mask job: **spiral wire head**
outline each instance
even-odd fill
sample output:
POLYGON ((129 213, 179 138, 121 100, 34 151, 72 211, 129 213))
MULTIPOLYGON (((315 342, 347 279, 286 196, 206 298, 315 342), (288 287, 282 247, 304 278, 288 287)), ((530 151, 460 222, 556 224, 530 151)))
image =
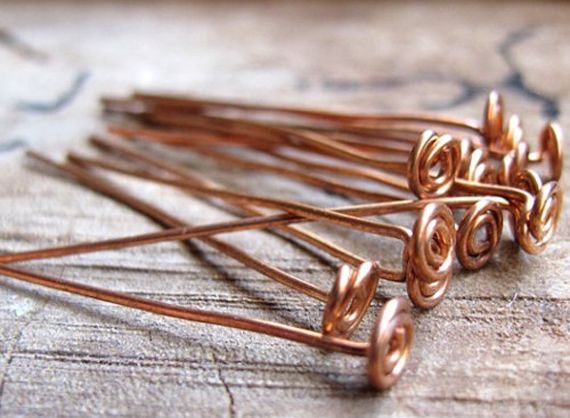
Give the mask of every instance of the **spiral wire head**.
POLYGON ((497 91, 492 91, 488 96, 485 108, 482 127, 482 131, 483 135, 487 141, 487 145, 490 147, 495 146, 500 140, 503 134, 504 122, 503 99, 497 91))
POLYGON ((461 173, 468 171, 470 161, 470 157, 473 151, 476 147, 470 139, 466 138, 459 138, 460 158, 461 164, 459 171, 461 173))
POLYGON ((408 184, 411 191, 420 198, 428 198, 444 196, 450 191, 461 168, 461 160, 462 154, 460 141, 448 135, 438 136, 434 131, 426 130, 415 145, 410 154, 408 162, 408 184))
POLYGON ((476 148, 468 155, 463 156, 466 160, 465 165, 466 168, 460 173, 460 177, 466 180, 484 183, 493 184, 497 183, 497 172, 495 168, 488 160, 488 153, 486 149, 476 148))
POLYGON ((549 122, 543 129, 540 136, 540 150, 539 152, 542 159, 546 153, 548 157, 550 180, 554 180, 558 181, 561 177, 563 165, 563 135, 560 127, 557 123, 549 122))
POLYGON ((489 94, 485 108, 481 132, 491 153, 501 155, 515 149, 522 140, 523 136, 522 124, 520 118, 516 115, 511 115, 505 127, 505 121, 503 101, 499 93, 494 90, 489 94))
POLYGON ((501 238, 503 226, 503 218, 502 211, 499 204, 490 199, 482 199, 466 211, 459 225, 457 236, 456 251, 458 259, 464 268, 471 270, 477 270, 486 265, 493 255, 497 248, 501 238), (483 236, 478 235, 482 232, 483 236))
POLYGON ((512 150, 503 156, 500 163, 500 167, 498 175, 498 181, 500 185, 510 186, 512 185, 515 177, 519 173, 524 170, 527 164, 529 156, 529 148, 527 142, 520 142, 514 150, 512 150))
POLYGON ((498 151, 508 152, 515 149, 522 140, 523 136, 523 132, 522 123, 520 119, 517 115, 512 115, 509 119, 506 130, 502 136, 498 145, 498 151))
POLYGON ((452 273, 453 255, 456 237, 453 215, 449 207, 440 203, 429 203, 421 211, 414 225, 412 238, 408 244, 404 261, 405 265, 407 290, 410 298, 415 305, 422 308, 430 308, 439 304, 444 297, 449 285, 452 273))
POLYGON ((414 330, 411 313, 411 306, 404 298, 398 297, 389 301, 384 305, 379 314, 371 336, 368 358, 368 377, 373 386, 378 389, 386 389, 392 386, 399 378, 403 372, 410 356, 414 335, 414 330))
POLYGON ((525 169, 517 172, 512 178, 511 182, 511 186, 518 189, 522 190, 526 192, 532 196, 537 196, 542 188, 543 184, 541 179, 539 175, 534 171, 529 169, 525 169))
POLYGON ((336 336, 349 337, 359 325, 375 295, 379 279, 377 263, 371 262, 364 262, 356 270, 348 265, 342 265, 339 269, 325 308, 322 325, 323 333, 327 335, 336 336))
POLYGON ((515 208, 514 213, 514 227, 515 237, 522 249, 531 254, 537 254, 543 251, 552 238, 556 230, 562 207, 563 194, 557 182, 553 181, 544 185, 535 197, 529 200, 519 207, 515 208))

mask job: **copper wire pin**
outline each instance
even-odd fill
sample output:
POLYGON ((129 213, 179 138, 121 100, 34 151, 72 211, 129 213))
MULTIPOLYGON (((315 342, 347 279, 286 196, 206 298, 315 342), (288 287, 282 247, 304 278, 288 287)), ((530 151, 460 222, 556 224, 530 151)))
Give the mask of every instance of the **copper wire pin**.
POLYGON ((435 202, 430 205, 423 206, 413 231, 401 226, 370 221, 333 211, 295 202, 209 187, 197 185, 186 180, 167 178, 126 168, 111 162, 78 156, 71 153, 71 161, 83 165, 97 167, 175 187, 202 195, 215 197, 282 210, 314 220, 335 224, 397 239, 404 243, 403 270, 399 271, 384 268, 378 265, 377 270, 380 276, 389 280, 406 281, 408 293, 415 305, 424 308, 430 308, 440 303, 443 299, 450 282, 455 234, 453 218, 450 209, 440 202, 435 202))
MULTIPOLYGON (((239 222, 228 222, 203 228, 192 228, 182 221, 149 203, 129 194, 118 187, 79 168, 56 163, 36 153, 30 152, 30 156, 78 180, 83 184, 126 205, 160 223, 173 229, 168 231, 105 241, 39 250, 16 254, 0 255, 0 262, 12 262, 68 255, 137 246, 170 240, 179 240, 193 237, 201 239, 210 246, 280 283, 326 303, 323 319, 323 329, 327 334, 348 336, 355 330, 366 312, 374 296, 378 282, 377 263, 363 262, 355 269, 345 265, 339 268, 335 281, 330 292, 308 283, 250 255, 232 245, 207 236, 219 231, 220 226, 228 232, 251 228, 251 221, 239 222)), ((266 219, 262 217, 253 221, 262 222, 266 219)))
MULTIPOLYGON (((502 209, 508 208, 505 200, 494 201, 488 198, 478 203, 476 198, 460 199, 456 198, 440 202, 454 208, 469 209, 460 222, 458 232, 457 252, 459 260, 467 269, 479 269, 487 262, 497 246, 501 235, 502 227, 502 209), (484 241, 475 237, 480 230, 485 231, 488 239, 484 241)), ((211 180, 205 178, 205 176, 171 161, 166 163, 155 156, 139 150, 96 138, 92 139, 92 143, 104 151, 122 155, 127 158, 144 163, 140 166, 153 166, 160 170, 194 181, 198 178, 207 184, 212 184, 211 180)), ((390 202, 385 205, 368 205, 369 210, 364 216, 389 214, 398 211, 416 210, 423 207, 422 201, 415 202, 409 201, 390 202)), ((346 253, 346 250, 336 247, 330 248, 330 243, 319 241, 318 237, 313 236, 307 237, 301 233, 298 237, 352 264, 355 262, 354 255, 346 253)), ((363 206, 353 206, 352 211, 363 206)), ((360 209, 359 216, 363 216, 364 212, 360 209)), ((356 262, 361 264, 362 260, 357 258, 356 262)))
MULTIPOLYGON (((459 260, 464 267, 473 270, 479 269, 487 263, 498 245, 501 236, 503 219, 502 214, 502 209, 508 209, 507 201, 498 198, 498 202, 488 198, 475 203, 473 198, 468 199, 452 199, 445 202, 450 208, 462 208, 469 209, 461 221, 458 228, 457 253, 459 260), (486 232, 486 240, 477 239, 477 230, 486 232)), ((150 166, 190 181, 196 181, 200 183, 217 187, 222 186, 199 173, 172 161, 165 162, 156 156, 144 151, 98 138, 92 138, 90 142, 102 151, 120 155, 136 162, 140 162, 142 166, 150 166)), ((306 231, 293 230, 287 229, 295 236, 353 265, 363 263, 362 259, 337 246, 331 246, 330 242, 321 239, 313 234, 306 231)), ((421 207, 421 203, 416 202, 412 204, 401 204, 373 205, 368 208, 374 208, 374 211, 367 214, 382 215, 399 211, 414 210, 421 207)), ((253 215, 263 214, 257 209, 253 209, 253 215)), ((252 207, 247 205, 247 211, 252 215, 252 207)), ((473 170, 477 172, 478 168, 474 166, 473 170)), ((353 210, 358 207, 354 205, 353 210)), ((401 199, 400 203, 404 203, 401 199)))
MULTIPOLYGON (((447 289, 451 275, 451 260, 455 234, 450 211, 442 203, 436 202, 407 203, 403 205, 396 204, 372 205, 361 207, 350 207, 343 209, 348 212, 352 211, 373 214, 407 210, 421 209, 421 214, 412 231, 406 232, 404 254, 404 272, 398 273, 381 268, 375 263, 358 262, 355 273, 359 277, 374 266, 379 276, 394 280, 406 279, 408 293, 416 305, 425 308, 432 307, 441 301, 447 289), (438 255, 431 253, 437 249, 438 255)), ((100 248, 109 248, 109 245, 123 245, 132 239, 134 245, 153 242, 157 238, 177 239, 175 235, 165 235, 132 237, 125 240, 112 240, 100 248)), ((363 276, 369 280, 359 282, 368 284, 361 286, 366 292, 359 292, 359 297, 369 302, 377 283, 371 279, 375 274, 363 276)), ((8 255, 0 260, 14 260, 40 256, 44 257, 51 252, 41 251, 18 255, 8 255)), ((257 227, 269 227, 272 223, 304 219, 290 219, 274 216, 259 220, 257 227)), ((59 166, 65 171, 80 179, 84 183, 88 185, 93 181, 85 181, 85 174, 68 166, 59 166)), ((240 226, 238 221, 235 225, 223 224, 222 229, 215 232, 254 227, 254 223, 245 223, 240 226)), ((341 268, 336 283, 351 270, 341 268)), ((197 228, 196 233, 214 232, 212 229, 203 229, 197 228)), ((60 254, 63 249, 52 249, 51 254, 55 255, 60 254)), ((76 246, 70 249, 72 253, 79 250, 76 246)), ((115 192, 112 192, 112 197, 121 196, 115 192)), ((329 301, 340 299, 329 297, 329 301)), ((80 251, 87 252, 84 246, 80 251)), ((185 230, 190 236, 192 231, 185 230)), ((45 162, 54 164, 40 157, 45 162)), ((295 281, 290 286, 295 287, 295 281)), ((132 196, 128 201, 133 202, 132 196)), ((356 285, 356 289, 362 288, 356 285)), ((372 273, 376 273, 373 268, 372 273)))
POLYGON ((409 358, 413 337, 413 327, 409 303, 401 298, 395 298, 387 302, 380 311, 368 342, 356 342, 274 322, 209 311, 169 304, 106 289, 48 276, 6 266, 0 264, 0 274, 18 280, 127 307, 174 318, 223 326, 259 333, 306 344, 314 347, 368 358, 367 372, 370 383, 377 389, 385 389, 391 386, 397 381, 404 369, 409 358))
POLYGON ((390 387, 401 375, 409 358, 414 333, 410 305, 404 298, 393 298, 382 305, 368 342, 349 340, 374 298, 380 279, 405 282, 409 298, 419 308, 430 308, 442 302, 451 282, 454 253, 465 269, 476 270, 488 263, 499 245, 505 212, 515 239, 523 250, 534 255, 544 250, 553 237, 562 211, 562 192, 557 182, 562 172, 562 131, 556 123, 548 122, 540 134, 538 150, 532 151, 524 140, 521 120, 515 115, 505 120, 502 97, 494 91, 488 97, 482 122, 430 114, 379 114, 347 113, 141 93, 137 92, 127 99, 103 99, 104 110, 115 119, 107 130, 128 143, 91 138, 103 157, 88 157, 71 152, 62 164, 31 151, 29 155, 96 192, 107 196, 160 224, 163 231, 0 255, 0 275, 42 286, 166 316, 246 330, 340 352, 368 357, 368 379, 378 390, 390 387), (325 303, 320 332, 258 319, 176 305, 6 266, 10 263, 139 246, 168 241, 183 241, 194 238, 280 283, 325 303), (167 149, 192 153, 212 159, 221 165, 272 174, 371 203, 329 208, 237 190, 216 181, 166 153, 167 149), (286 272, 216 237, 220 234, 264 229, 338 258, 341 262, 330 292, 286 272), (110 181, 102 173, 123 175, 180 190, 238 215, 241 219, 194 226, 110 181), (326 223, 402 242, 401 269, 389 268, 378 260, 370 261, 297 224, 314 222, 326 223), (365 218, 413 211, 415 219, 412 227, 365 218), (538 172, 530 168, 541 163, 538 172))
POLYGON ((457 140, 448 135, 439 136, 432 131, 426 131, 415 146, 410 161, 410 186, 419 197, 430 198, 447 195, 455 191, 472 194, 498 196, 507 200, 510 204, 506 207, 513 216, 515 237, 524 250, 532 254, 538 253, 544 250, 554 235, 561 212, 562 202, 562 193, 557 181, 551 181, 543 185, 539 177, 530 170, 521 171, 517 173, 517 181, 520 188, 481 183, 462 179, 457 174, 460 167, 460 145, 457 140), (431 173, 436 165, 441 168, 434 175, 426 174, 431 173))
MULTIPOLYGON (((106 110, 126 114, 141 115, 151 120, 155 117, 162 118, 165 123, 171 118, 171 122, 177 120, 171 116, 183 115, 186 119, 189 115, 218 115, 237 110, 246 116, 261 113, 275 116, 286 115, 317 121, 325 121, 333 124, 330 131, 351 128, 353 134, 357 126, 361 131, 366 128, 376 128, 380 138, 388 132, 395 130, 394 123, 404 123, 405 130, 412 134, 413 141, 427 127, 432 128, 436 126, 453 130, 458 129, 466 131, 481 137, 494 156, 504 156, 516 150, 519 145, 524 145, 523 149, 528 149, 522 140, 522 127, 518 116, 512 116, 505 125, 503 100, 498 92, 492 91, 488 96, 484 112, 483 122, 479 124, 473 121, 451 118, 446 116, 422 114, 358 114, 275 106, 250 104, 186 97, 168 96, 144 93, 136 93, 128 100, 102 99, 106 110), (417 128, 409 129, 416 124, 417 128)), ((562 170, 562 131, 556 123, 548 122, 540 137, 540 149, 534 152, 521 152, 520 161, 524 163, 539 163, 546 160, 549 164, 550 180, 559 180, 562 170)), ((323 130, 318 125, 298 126, 304 129, 323 130)), ((398 152, 396 147, 392 152, 398 152)))

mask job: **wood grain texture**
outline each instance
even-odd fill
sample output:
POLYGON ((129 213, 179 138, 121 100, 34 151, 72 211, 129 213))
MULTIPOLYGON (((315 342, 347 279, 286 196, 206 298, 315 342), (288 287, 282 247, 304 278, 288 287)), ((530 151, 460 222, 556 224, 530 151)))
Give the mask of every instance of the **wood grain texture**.
MULTIPOLYGON (((449 112, 459 116, 479 117, 486 92, 497 87, 506 96, 507 112, 521 114, 532 143, 545 119, 556 117, 569 132, 570 96, 570 4, 559 2, 514 3, 510 2, 413 3, 339 2, 111 2, 17 1, 0 5, 0 250, 13 251, 156 230, 155 225, 123 207, 28 164, 22 156, 26 146, 58 155, 70 148, 84 149, 87 134, 101 129, 97 101, 100 94, 123 94, 135 89, 157 89, 250 100, 380 111, 420 110, 449 112)), ((542 256, 526 256, 506 237, 496 260, 475 275, 458 272, 446 302, 429 312, 416 312, 417 338, 409 370, 393 390, 379 394, 367 389, 363 360, 233 330, 183 323, 0 279, 0 416, 181 416, 280 417, 483 416, 566 417, 570 415, 570 256, 567 205, 555 240, 542 256)), ((177 243, 30 263, 40 271, 184 304, 246 314, 317 328, 323 305, 285 289, 198 244, 190 254, 177 243)), ((328 286, 334 270, 324 261, 284 240, 265 233, 249 232, 226 237, 262 258, 323 286, 328 286)), ((195 163, 222 181, 268 194, 285 195, 324 205, 344 203, 341 199, 278 178, 256 176, 194 159, 195 163)), ((143 194, 196 224, 229 217, 221 211, 168 189, 132 182, 143 194)), ((397 261, 390 243, 336 229, 320 228, 339 242, 369 256, 382 255, 385 262, 397 261)), ((402 286, 385 284, 382 296, 403 294, 402 286)), ((365 338, 373 318, 367 318, 359 337, 365 338)))

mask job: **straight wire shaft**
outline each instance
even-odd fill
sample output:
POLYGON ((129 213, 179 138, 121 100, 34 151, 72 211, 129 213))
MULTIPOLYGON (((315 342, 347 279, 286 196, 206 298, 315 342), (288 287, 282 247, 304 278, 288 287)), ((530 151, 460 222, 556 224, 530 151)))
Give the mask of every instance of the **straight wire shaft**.
MULTIPOLYGON (((169 228, 193 229, 187 223, 121 190, 110 183, 70 164, 65 165, 59 164, 39 154, 32 152, 28 152, 29 156, 65 173, 69 174, 80 182, 102 194, 109 196, 135 209, 161 224, 169 228)), ((326 301, 328 295, 327 291, 266 263, 248 254, 236 247, 213 237, 207 237, 203 230, 197 237, 209 246, 214 248, 230 257, 286 286, 291 287, 319 300, 326 301)), ((159 242, 160 233, 144 235, 141 240, 120 239, 113 242, 101 243, 100 249, 110 249, 159 242)), ((41 250, 29 255, 27 259, 38 258, 45 258, 45 256, 62 256, 61 250, 54 249, 52 250, 41 250)), ((94 248, 97 252, 98 243, 90 247, 83 245, 76 246, 75 251, 79 253, 91 252, 94 248)), ((14 258, 10 260, 8 255, 8 261, 18 261, 14 258)))
POLYGON ((218 325, 256 332, 311 345, 315 347, 356 355, 365 356, 367 352, 368 344, 361 342, 355 342, 323 335, 316 332, 286 325, 262 320, 242 317, 235 315, 185 307, 173 304, 169 304, 102 288, 38 274, 26 270, 0 265, 0 274, 18 280, 70 293, 161 315, 192 321, 218 325))
MULTIPOLYGON (((199 238, 208 245, 282 284, 316 299, 326 302, 322 322, 323 333, 333 336, 349 337, 359 325, 375 296, 378 283, 378 263, 364 262, 354 269, 346 264, 338 269, 331 291, 326 291, 303 281, 269 264, 265 263, 229 244, 211 237, 199 238)), ((184 223, 158 208, 131 195, 106 181, 101 180, 84 170, 69 164, 58 167, 64 171, 68 167, 68 173, 75 173, 76 177, 85 185, 98 192, 108 196, 122 203, 160 223, 167 227, 181 227, 184 223)), ((118 244, 125 246, 132 246, 134 242, 127 239, 118 244)))
POLYGON ((405 368, 410 355, 414 332, 409 303, 401 298, 395 298, 387 302, 379 312, 369 342, 357 342, 322 334, 309 330, 269 321, 169 304, 119 292, 18 269, 0 264, 0 274, 17 280, 119 305, 164 316, 255 332, 304 344, 314 347, 368 358, 367 372, 370 383, 378 390, 389 388, 398 380, 405 368))
MULTIPOLYGON (((219 234, 287 225, 297 223, 311 222, 311 220, 293 214, 280 214, 264 216, 254 216, 238 220, 214 223, 198 226, 173 226, 184 222, 177 220, 173 220, 171 216, 148 209, 144 212, 172 228, 163 231, 107 240, 17 253, 0 255, 0 263, 8 263, 86 253, 146 245, 168 241, 175 241, 205 237, 210 235, 219 234)), ((478 202, 481 198, 475 197, 451 197, 445 198, 418 200, 405 200, 387 203, 367 204, 333 208, 328 210, 360 216, 369 216, 403 212, 419 209, 432 202, 441 202, 453 207, 467 207, 478 202)), ((89 182, 91 187, 107 195, 112 196, 117 195, 109 183, 73 166, 58 164, 35 152, 28 152, 29 157, 36 159, 49 166, 71 175, 79 181, 85 183, 89 182)), ((503 205, 508 203, 497 197, 495 201, 503 205)))

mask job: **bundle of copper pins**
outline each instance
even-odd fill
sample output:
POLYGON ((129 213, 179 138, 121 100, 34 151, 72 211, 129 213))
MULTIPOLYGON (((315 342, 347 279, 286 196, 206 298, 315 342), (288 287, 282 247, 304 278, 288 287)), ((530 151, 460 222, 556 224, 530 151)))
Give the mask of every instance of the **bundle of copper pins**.
POLYGON ((58 162, 38 153, 29 151, 28 156, 90 189, 123 204, 159 223, 164 229, 155 233, 0 255, 0 273, 4 276, 165 316, 252 331, 324 349, 368 357, 367 374, 372 387, 386 389, 398 380, 410 357, 414 331, 411 305, 424 310, 442 303, 450 286, 454 266, 479 271, 492 259, 503 236, 503 221, 505 214, 515 241, 526 253, 537 254, 544 250, 554 235, 561 211, 562 193, 558 185, 562 170, 562 132, 556 123, 548 122, 540 134, 536 151, 529 147, 518 116, 504 117, 502 98, 494 91, 488 97, 482 122, 425 114, 361 114, 138 93, 126 98, 104 98, 102 102, 109 132, 89 139, 100 155, 95 157, 70 152, 64 162, 58 162), (168 304, 12 267, 11 263, 191 239, 196 239, 286 287, 324 302, 323 316, 315 315, 319 331, 258 319, 168 304), (259 229, 282 236, 338 260, 338 268, 327 289, 317 286, 216 237, 220 234, 259 229), (209 159, 223 167, 278 176, 332 193, 348 201, 346 206, 326 208, 303 202, 236 189, 216 181, 189 163, 190 153, 209 159), (193 226, 109 179, 109 172, 180 190, 211 203, 222 203, 223 208, 238 216, 237 220, 193 226), (377 236, 382 242, 392 240, 401 242, 400 266, 392 267, 380 260, 370 260, 298 224, 321 223, 377 236), (406 284, 402 294, 382 304, 368 342, 351 339, 378 293, 380 279, 406 284), (413 221, 409 226, 387 221, 383 218, 407 213, 413 221))

